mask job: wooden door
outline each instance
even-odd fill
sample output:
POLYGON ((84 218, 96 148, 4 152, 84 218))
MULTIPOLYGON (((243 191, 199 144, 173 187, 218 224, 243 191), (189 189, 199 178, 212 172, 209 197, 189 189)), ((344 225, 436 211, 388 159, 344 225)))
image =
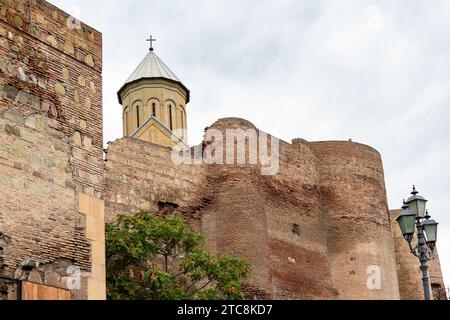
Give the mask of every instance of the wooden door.
POLYGON ((58 288, 30 282, 23 281, 21 285, 22 285, 22 300, 70 300, 70 291, 65 289, 58 288))

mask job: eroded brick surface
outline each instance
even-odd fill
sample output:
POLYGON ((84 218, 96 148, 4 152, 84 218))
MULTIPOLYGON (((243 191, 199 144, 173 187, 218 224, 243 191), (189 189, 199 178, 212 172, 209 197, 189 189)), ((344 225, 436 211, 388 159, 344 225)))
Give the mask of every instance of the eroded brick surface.
MULTIPOLYGON (((27 1, 0 1, 0 221, 0 231, 10 237, 12 243, 4 248, 2 274, 12 278, 16 273, 19 263, 24 260, 35 260, 41 264, 42 275, 38 278, 44 283, 66 287, 63 271, 53 274, 49 271, 54 264, 63 261, 81 268, 83 277, 88 277, 91 268, 90 255, 90 244, 79 221, 77 193, 82 192, 102 199, 104 194, 103 177, 101 74, 101 34, 82 23, 79 28, 71 28, 68 15, 45 1, 31 0, 27 1), (89 87, 80 85, 77 79, 81 76, 93 84, 89 87), (93 103, 86 109, 84 102, 87 98, 93 103), (82 101, 76 101, 75 92, 82 101)), ((87 294, 83 279, 82 289, 72 291, 73 298, 85 298, 87 294)))
MULTIPOLYGON (((253 267, 246 289, 249 297, 257 299, 273 298, 280 299, 399 299, 399 294, 394 245, 387 205, 383 168, 380 154, 368 146, 350 142, 328 142, 310 143, 301 139, 295 139, 292 144, 280 141, 280 170, 276 176, 261 176, 259 165, 176 165, 171 162, 170 149, 125 137, 109 144, 105 175, 107 194, 106 216, 111 221, 118 212, 133 212, 141 208, 159 211, 161 200, 176 204, 176 210, 190 217, 192 225, 206 236, 208 249, 217 254, 229 253, 246 259, 253 267), (372 291, 367 285, 368 268, 374 265, 381 269, 381 288, 372 291)), ((227 118, 213 123, 212 128, 224 131, 231 128, 249 129, 255 127, 243 119, 227 118)))

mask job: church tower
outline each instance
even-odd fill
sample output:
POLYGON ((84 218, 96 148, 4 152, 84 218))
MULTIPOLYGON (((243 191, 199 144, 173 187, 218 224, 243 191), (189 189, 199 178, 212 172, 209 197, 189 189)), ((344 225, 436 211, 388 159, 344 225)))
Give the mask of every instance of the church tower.
MULTIPOLYGON (((161 60, 155 53, 152 46, 150 46, 150 51, 147 55, 130 76, 122 87, 118 92, 118 99, 123 108, 123 135, 126 137, 131 137, 167 147, 173 147, 180 142, 187 145, 187 126, 186 105, 189 101, 189 91, 175 75, 161 60)), ((155 40, 150 38, 150 43, 155 40)))

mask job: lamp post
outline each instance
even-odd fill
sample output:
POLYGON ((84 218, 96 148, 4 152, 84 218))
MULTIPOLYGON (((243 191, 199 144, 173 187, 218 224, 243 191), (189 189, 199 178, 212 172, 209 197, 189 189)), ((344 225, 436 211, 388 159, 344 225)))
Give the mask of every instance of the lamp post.
POLYGON ((427 200, 420 196, 414 185, 413 187, 412 195, 404 204, 400 216, 396 219, 399 225, 402 233, 409 245, 412 254, 418 258, 420 262, 420 269, 422 272, 422 277, 425 300, 431 300, 429 279, 427 262, 434 259, 433 254, 436 246, 437 236, 437 228, 438 224, 435 220, 430 220, 431 217, 426 209, 427 200), (414 237, 415 230, 414 225, 416 226, 417 232, 417 244, 413 246, 412 241, 414 237))

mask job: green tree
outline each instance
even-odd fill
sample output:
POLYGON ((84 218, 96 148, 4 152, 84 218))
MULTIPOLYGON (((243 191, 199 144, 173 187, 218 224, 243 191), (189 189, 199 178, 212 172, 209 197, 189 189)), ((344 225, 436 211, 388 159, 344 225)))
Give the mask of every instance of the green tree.
POLYGON ((203 236, 190 230, 185 219, 179 215, 175 214, 165 217, 145 211, 141 211, 134 215, 119 215, 115 223, 107 225, 106 232, 106 249, 108 298, 115 300, 198 300, 221 299, 243 299, 242 289, 242 282, 247 276, 249 272, 249 266, 245 261, 226 255, 219 257, 215 257, 204 249, 205 240, 203 236))

